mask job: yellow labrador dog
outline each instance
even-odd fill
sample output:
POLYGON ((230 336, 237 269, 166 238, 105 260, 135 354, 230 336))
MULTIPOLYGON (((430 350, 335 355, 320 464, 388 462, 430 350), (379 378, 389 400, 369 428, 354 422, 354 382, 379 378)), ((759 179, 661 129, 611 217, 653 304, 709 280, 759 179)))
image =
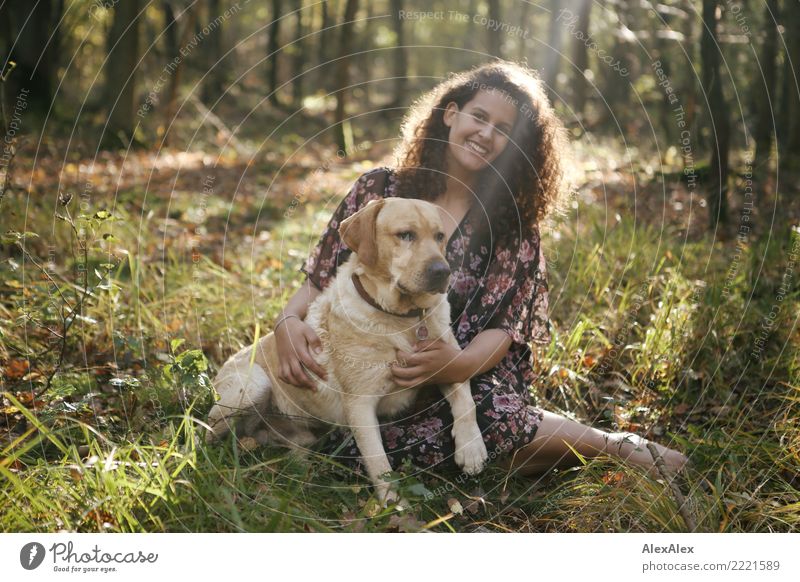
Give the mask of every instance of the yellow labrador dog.
MULTIPOLYGON (((458 346, 450 326, 450 308, 445 293, 451 271, 444 256, 445 235, 438 207, 425 201, 397 198, 374 200, 339 225, 341 238, 354 253, 338 270, 335 278, 309 307, 305 321, 314 328, 326 349, 314 357, 327 372, 327 383, 308 372, 317 383, 316 392, 279 381, 276 374, 279 368, 273 332, 255 344, 238 352, 224 364, 213 384, 220 398, 209 413, 209 442, 235 429, 238 436, 251 436, 261 443, 280 443, 304 447, 315 441, 314 429, 331 424, 350 427, 379 499, 386 502, 396 499, 383 475, 392 470, 382 444, 378 416, 391 417, 410 407, 418 390, 396 386, 390 367, 398 348, 409 352, 417 339, 439 338, 458 346)), ((455 462, 468 474, 479 474, 488 456, 477 422, 469 381, 441 387, 454 415, 455 462)))

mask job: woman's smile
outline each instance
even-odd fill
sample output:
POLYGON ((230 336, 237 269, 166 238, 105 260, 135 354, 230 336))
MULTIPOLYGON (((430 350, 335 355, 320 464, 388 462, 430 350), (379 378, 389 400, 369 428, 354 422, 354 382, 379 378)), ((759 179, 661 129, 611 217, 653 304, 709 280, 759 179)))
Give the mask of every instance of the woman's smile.
POLYGON ((467 147, 482 157, 486 157, 490 150, 486 147, 483 146, 472 140, 466 140, 467 147))

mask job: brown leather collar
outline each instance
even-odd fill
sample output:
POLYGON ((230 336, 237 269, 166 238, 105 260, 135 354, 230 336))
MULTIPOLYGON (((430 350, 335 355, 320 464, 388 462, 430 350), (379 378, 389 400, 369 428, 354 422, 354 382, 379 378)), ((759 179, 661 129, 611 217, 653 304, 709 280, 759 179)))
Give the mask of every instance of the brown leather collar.
POLYGON ((351 279, 360 296, 371 306, 385 313, 396 316, 403 317, 422 317, 425 313, 425 309, 419 308, 415 309, 403 314, 393 313, 385 310, 367 293, 359 279, 355 273, 352 273, 351 279))

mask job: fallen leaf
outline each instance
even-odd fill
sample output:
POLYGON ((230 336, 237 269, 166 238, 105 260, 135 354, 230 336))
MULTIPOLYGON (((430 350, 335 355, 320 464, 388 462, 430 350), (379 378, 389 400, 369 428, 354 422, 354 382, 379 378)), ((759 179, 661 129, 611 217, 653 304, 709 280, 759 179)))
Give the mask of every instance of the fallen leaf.
POLYGON ((625 473, 618 471, 610 471, 603 476, 603 482, 608 485, 620 485, 623 481, 625 477, 625 473))
POLYGON ((238 440, 240 447, 244 450, 249 452, 255 450, 258 446, 258 442, 252 437, 244 437, 238 440))
POLYGON ((371 498, 366 501, 363 510, 364 515, 371 518, 376 516, 382 509, 381 505, 375 498, 371 498))
POLYGON ((5 369, 5 375, 8 380, 17 380, 22 378, 26 374, 27 374, 30 368, 30 362, 26 359, 11 359, 8 363, 5 369))
POLYGON ((93 509, 87 515, 87 517, 96 523, 99 528, 107 529, 116 525, 116 523, 112 515, 105 511, 101 510, 93 509))
POLYGON ((447 502, 451 512, 455 514, 455 515, 459 515, 463 514, 464 510, 462 506, 458 500, 454 498, 449 498, 447 502))
POLYGON ((404 513, 402 514, 395 514, 390 517, 388 524, 391 527, 395 527, 400 532, 404 532, 408 533, 420 531, 425 522, 419 520, 410 513, 404 513))

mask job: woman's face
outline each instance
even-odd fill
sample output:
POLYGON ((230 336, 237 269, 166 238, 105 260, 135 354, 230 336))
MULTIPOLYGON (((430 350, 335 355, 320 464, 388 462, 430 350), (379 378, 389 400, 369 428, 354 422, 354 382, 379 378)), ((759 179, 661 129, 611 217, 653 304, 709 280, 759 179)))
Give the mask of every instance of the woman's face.
POLYGON ((457 163, 466 171, 479 171, 495 160, 506 146, 517 116, 517 109, 512 98, 508 94, 497 91, 479 90, 473 98, 460 109, 454 101, 448 104, 443 117, 444 122, 450 129, 449 136, 448 161, 457 163))

